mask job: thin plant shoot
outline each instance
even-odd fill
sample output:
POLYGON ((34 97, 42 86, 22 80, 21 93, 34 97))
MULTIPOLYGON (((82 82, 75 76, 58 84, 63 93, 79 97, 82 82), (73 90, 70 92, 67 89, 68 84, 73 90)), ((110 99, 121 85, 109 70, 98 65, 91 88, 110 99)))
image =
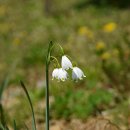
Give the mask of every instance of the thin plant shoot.
POLYGON ((68 57, 68 56, 64 54, 63 48, 58 44, 56 44, 51 41, 49 45, 46 59, 46 130, 49 130, 49 66, 51 62, 52 64, 54 60, 55 61, 54 64, 55 67, 52 73, 52 79, 55 79, 59 81, 63 81, 63 82, 69 79, 71 79, 77 82, 78 80, 82 80, 85 76, 86 77, 82 70, 78 67, 72 64, 72 63, 68 57), (52 55, 51 56, 52 52, 53 48, 54 50, 54 46, 58 46, 59 47, 61 51, 60 52, 61 54, 59 55, 62 55, 61 60, 61 64, 59 63, 57 58, 52 55), (72 71, 72 75, 70 76, 68 72, 68 70, 71 70, 72 71))

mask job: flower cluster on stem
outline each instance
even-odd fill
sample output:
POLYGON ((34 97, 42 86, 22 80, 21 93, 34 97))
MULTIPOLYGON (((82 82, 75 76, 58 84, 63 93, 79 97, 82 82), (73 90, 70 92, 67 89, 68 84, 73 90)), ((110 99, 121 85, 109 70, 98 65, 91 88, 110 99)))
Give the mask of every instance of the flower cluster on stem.
POLYGON ((70 69, 72 70, 72 79, 77 81, 79 78, 80 80, 84 77, 86 77, 81 69, 77 67, 72 65, 71 61, 69 59, 65 54, 64 56, 63 48, 59 45, 58 45, 60 48, 62 53, 61 66, 60 68, 60 66, 57 59, 55 57, 51 56, 52 48, 53 50, 54 44, 53 45, 52 40, 49 45, 48 51, 46 59, 46 87, 45 91, 46 95, 46 130, 49 130, 49 67, 51 59, 51 58, 56 61, 58 67, 57 67, 53 70, 52 75, 53 79, 58 79, 60 81, 64 81, 68 79, 69 75, 67 71, 70 69))
POLYGON ((79 79, 82 80, 84 76, 85 77, 86 77, 81 69, 75 66, 73 67, 72 63, 71 62, 67 56, 65 55, 63 55, 61 61, 61 68, 55 68, 52 73, 53 80, 54 78, 59 80, 60 81, 64 81, 68 79, 69 75, 67 72, 67 70, 71 69, 72 71, 72 79, 76 81, 79 79))

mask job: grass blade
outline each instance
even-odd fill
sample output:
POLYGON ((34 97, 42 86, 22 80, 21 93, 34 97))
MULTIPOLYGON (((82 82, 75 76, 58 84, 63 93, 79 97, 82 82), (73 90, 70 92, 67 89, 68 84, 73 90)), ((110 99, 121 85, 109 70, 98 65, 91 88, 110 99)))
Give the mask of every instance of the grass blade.
POLYGON ((4 126, 1 124, 0 125, 0 130, 5 130, 4 126))
POLYGON ((15 120, 14 121, 14 130, 17 130, 17 128, 15 120))
POLYGON ((2 98, 2 95, 5 87, 6 88, 8 85, 9 79, 8 75, 7 77, 2 83, 0 86, 0 102, 2 98))
POLYGON ((7 127, 4 115, 4 112, 2 104, 2 97, 4 90, 8 85, 9 81, 9 76, 6 76, 6 78, 2 83, 0 87, 0 121, 1 123, 4 127, 5 128, 8 130, 8 127, 7 127))
POLYGON ((33 130, 36 130, 36 124, 34 112, 33 106, 31 100, 31 99, 25 86, 23 82, 21 81, 20 80, 21 86, 23 89, 26 95, 30 105, 32 114, 32 126, 33 130))
POLYGON ((4 125, 0 123, 0 130, 9 130, 9 128, 4 126, 2 126, 4 125))
POLYGON ((5 87, 6 89, 8 85, 11 77, 14 71, 14 70, 16 67, 18 63, 18 61, 16 61, 12 64, 11 68, 7 73, 5 77, 6 77, 3 81, 0 86, 0 119, 1 127, 2 125, 5 130, 9 130, 9 128, 7 127, 4 115, 4 112, 2 104, 2 97, 5 87))
POLYGON ((9 79, 9 77, 7 77, 2 83, 0 87, 0 119, 1 127, 5 128, 2 130, 9 130, 9 128, 7 126, 5 119, 4 112, 2 104, 2 97, 4 90, 8 85, 9 79))
POLYGON ((4 114, 3 108, 1 102, 0 105, 0 122, 4 127, 6 124, 4 114))

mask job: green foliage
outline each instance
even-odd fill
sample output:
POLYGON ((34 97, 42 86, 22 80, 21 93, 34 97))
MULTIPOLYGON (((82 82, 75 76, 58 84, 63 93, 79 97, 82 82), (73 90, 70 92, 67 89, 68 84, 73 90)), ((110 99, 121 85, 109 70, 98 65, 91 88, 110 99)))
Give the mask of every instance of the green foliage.
POLYGON ((97 114, 95 113, 99 110, 106 109, 110 104, 113 99, 113 95, 109 92, 107 90, 101 89, 97 89, 93 92, 94 91, 87 92, 89 91, 80 90, 76 90, 78 91, 72 90, 68 90, 65 94, 59 95, 61 94, 57 94, 55 97, 55 100, 51 107, 52 115, 57 118, 65 118, 67 119, 72 117, 73 116, 79 118, 85 119, 92 114, 97 114))
MULTIPOLYGON (((28 1, 7 0, 5 1, 1 1, 0 10, 0 33, 1 37, 0 41, 1 45, 0 50, 0 59, 1 63, 0 66, 1 78, 10 66, 13 60, 19 59, 20 74, 15 74, 18 70, 13 71, 14 76, 14 80, 10 82, 11 86, 15 86, 19 79, 24 79, 28 78, 31 80, 36 80, 33 74, 37 77, 43 78, 44 70, 40 77, 39 73, 33 72, 38 69, 43 70, 45 66, 39 66, 39 64, 45 64, 46 47, 49 40, 56 40, 53 42, 63 43, 63 46, 66 52, 70 53, 72 57, 76 59, 86 72, 87 79, 80 84, 71 84, 67 85, 63 83, 62 85, 56 84, 60 86, 60 92, 58 86, 54 88, 50 86, 51 95, 55 99, 53 104, 51 107, 52 117, 57 118, 65 117, 66 119, 76 117, 84 119, 99 111, 104 109, 106 112, 113 97, 107 88, 109 87, 116 92, 120 92, 120 99, 127 93, 124 100, 129 100, 128 95, 129 95, 130 85, 129 79, 130 71, 130 32, 129 25, 130 21, 129 17, 130 13, 128 9, 124 10, 106 7, 106 5, 111 5, 115 7, 122 7, 129 6, 129 0, 83 0, 78 1, 74 0, 65 1, 55 0, 52 4, 53 7, 57 12, 56 16, 48 17, 44 16, 43 11, 43 1, 30 0, 28 1), (117 25, 116 29, 108 32, 103 31, 104 25, 112 22, 117 25), (103 41, 105 45, 105 49, 100 50, 99 52, 95 51, 96 45, 98 41, 103 41), (89 1, 94 5, 100 5, 104 8, 95 8, 95 6, 88 6, 89 1), (75 10, 75 3, 81 10, 75 10), (69 89, 71 85, 76 86, 75 89, 69 89), (28 71, 33 73, 28 75, 28 71), (98 89, 101 84, 102 89, 98 89), (34 69, 38 64, 38 67, 34 69), (106 88, 106 91, 102 88, 106 88)), ((12 107, 13 111, 10 119, 6 113, 7 123, 12 124, 12 119, 17 120, 17 127, 20 129, 23 120, 29 117, 28 108, 22 98, 19 98, 19 104, 12 107), (21 111, 22 106, 23 107, 22 114, 21 111)), ((29 93, 32 101, 37 101, 45 96, 43 90, 35 90, 30 92, 29 93)), ((124 106, 118 109, 123 110, 130 107, 124 106)), ((119 106, 115 106, 116 111, 119 106)), ((115 114, 119 115, 120 111, 115 114)), ((1 87, 0 92, 3 92, 1 87)), ((10 108, 8 112, 10 113, 10 108)))
POLYGON ((91 89, 96 87, 98 82, 100 78, 100 69, 98 70, 99 69, 89 68, 89 70, 87 72, 87 80, 86 85, 87 89, 91 89))
MULTIPOLYGON (((35 119, 34 110, 33 109, 32 102, 29 95, 27 90, 25 86, 21 80, 21 85, 26 95, 30 105, 32 114, 32 126, 33 130, 36 130, 36 126, 35 119)), ((5 117, 3 109, 2 104, 0 104, 0 129, 3 130, 9 130, 7 125, 5 121, 5 117)), ((1 93, 0 91, 1 96, 0 100, 1 100, 3 91, 5 86, 5 82, 6 83, 5 81, 4 85, 1 86, 1 93)), ((14 121, 14 126, 13 124, 14 130, 15 130, 19 129, 17 128, 15 120, 14 121)), ((21 117, 19 113, 18 122, 20 119, 19 118, 21 117)), ((19 112, 21 113, 21 109, 20 110, 21 107, 20 105, 20 108, 18 108, 20 111, 19 112)), ((16 110, 17 110, 16 106, 15 109, 16 110)), ((26 128, 27 129, 28 129, 27 125, 26 128)))
POLYGON ((89 95, 88 99, 88 103, 90 103, 97 108, 94 108, 98 110, 98 108, 99 106, 99 109, 103 109, 104 105, 108 104, 112 101, 113 97, 113 95, 109 92, 103 89, 97 89, 89 95))
POLYGON ((41 88, 37 89, 31 89, 33 90, 29 91, 29 94, 33 102, 36 102, 45 97, 45 89, 44 88, 41 88))
MULTIPOLYGON (((27 119, 31 116, 31 112, 28 110, 30 110, 28 106, 28 104, 25 98, 19 97, 21 98, 19 98, 15 100, 20 100, 20 102, 19 102, 13 106, 12 107, 8 113, 6 113, 5 117, 7 117, 5 118, 9 120, 7 121, 10 126, 10 123, 13 128, 14 126, 14 121, 13 123, 14 118, 17 124, 17 129, 19 129, 23 128, 24 129, 25 128, 24 123, 26 123, 26 119, 27 119), (22 110, 21 108, 22 106, 22 110)), ((6 109, 6 106, 5 107, 6 109)))
MULTIPOLYGON (((21 82, 21 87, 22 87, 26 95, 29 102, 30 108, 31 106, 32 118, 32 129, 35 130, 36 130, 36 124, 34 111, 31 99, 25 86, 23 82, 21 80, 20 84, 21 82)), ((16 128, 16 123, 15 126, 16 128)))
POLYGON ((7 125, 5 114, 2 104, 2 97, 4 90, 7 86, 9 81, 9 76, 7 76, 6 79, 5 79, 0 87, 0 129, 3 130, 9 130, 9 129, 7 125))
MULTIPOLYGON (((121 41, 118 39, 115 40, 117 41, 107 47, 104 47, 103 51, 101 48, 95 53, 97 54, 100 59, 101 67, 104 73, 107 77, 109 79, 109 83, 113 86, 115 86, 119 93, 123 93, 124 95, 128 92, 129 88, 128 86, 130 86, 129 80, 130 68, 129 64, 130 64, 130 45, 129 46, 130 40, 128 35, 124 35, 124 32, 120 32, 121 37, 122 41, 121 41), (96 53, 98 52, 100 52, 101 53, 96 53)), ((101 35, 107 35, 105 34, 101 33, 103 34, 101 35)), ((106 40, 105 38, 104 41, 106 40)), ((97 47, 99 47, 98 45, 97 47)))
POLYGON ((45 63, 46 50, 45 47, 46 49, 45 45, 40 44, 36 44, 32 45, 29 49, 29 51, 28 49, 26 55, 23 56, 25 56, 24 59, 24 64, 32 66, 33 65, 44 63, 45 63))
POLYGON ((15 120, 14 121, 14 130, 17 130, 17 128, 15 120))

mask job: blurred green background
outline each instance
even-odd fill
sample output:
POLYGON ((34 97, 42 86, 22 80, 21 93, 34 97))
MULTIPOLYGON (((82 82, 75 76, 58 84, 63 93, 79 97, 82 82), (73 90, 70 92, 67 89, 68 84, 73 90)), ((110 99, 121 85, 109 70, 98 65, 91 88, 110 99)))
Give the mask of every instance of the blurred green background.
MULTIPOLYGON (((130 24, 130 1, 128 0, 69 0, 44 0, 3 0, 5 1, 0 0, 0 74, 1 72, 0 79, 1 83, 5 78, 9 77, 9 83, 7 88, 4 93, 2 102, 4 107, 8 123, 11 128, 13 119, 16 119, 19 129, 23 129, 23 122, 27 122, 28 125, 31 124, 31 113, 29 113, 29 107, 24 94, 19 86, 19 80, 23 80, 28 87, 29 93, 31 96, 35 110, 37 123, 39 129, 42 128, 45 120, 45 114, 44 110, 45 106, 45 95, 44 91, 45 87, 45 60, 48 44, 50 41, 61 44, 66 54, 72 57, 73 60, 77 62, 84 72, 86 76, 85 79, 76 83, 71 81, 63 82, 51 81, 51 73, 54 67, 50 65, 50 80, 51 84, 50 89, 50 109, 51 115, 50 117, 52 121, 69 120, 68 125, 73 119, 86 120, 91 117, 102 116, 112 121, 118 125, 123 129, 127 129, 130 128, 130 95, 130 24)), ((59 51, 57 48, 54 53, 56 57, 59 53, 59 51)))

